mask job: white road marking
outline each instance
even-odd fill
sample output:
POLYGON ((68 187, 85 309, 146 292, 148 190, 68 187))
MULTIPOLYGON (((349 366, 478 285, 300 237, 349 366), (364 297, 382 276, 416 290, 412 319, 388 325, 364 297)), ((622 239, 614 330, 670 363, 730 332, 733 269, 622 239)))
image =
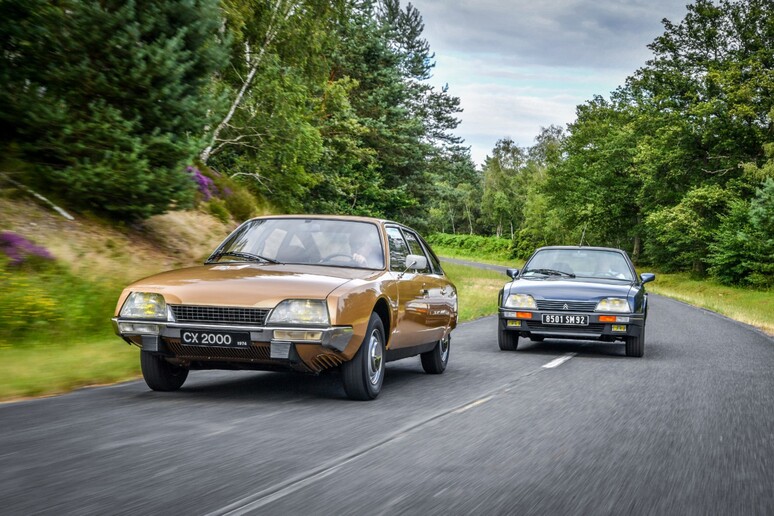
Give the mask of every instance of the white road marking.
POLYGON ((573 352, 574 353, 568 353, 563 356, 553 360, 546 364, 541 367, 545 368, 554 368, 569 360, 577 354, 573 352))
POLYGON ((487 401, 491 400, 493 396, 487 396, 487 397, 477 400, 466 405, 454 411, 456 414, 462 413, 470 409, 487 402, 487 401))
MULTIPOLYGON (((499 394, 509 391, 514 385, 538 374, 541 369, 534 369, 502 385, 486 392, 484 397, 460 406, 442 410, 426 418, 409 424, 395 432, 384 436, 378 440, 344 455, 251 494, 221 508, 209 513, 208 516, 239 516, 255 512, 263 507, 331 475, 343 467, 380 448, 405 437, 417 430, 452 415, 461 413, 489 401, 499 394)), ((553 368, 576 355, 576 353, 570 353, 543 366, 553 368)))

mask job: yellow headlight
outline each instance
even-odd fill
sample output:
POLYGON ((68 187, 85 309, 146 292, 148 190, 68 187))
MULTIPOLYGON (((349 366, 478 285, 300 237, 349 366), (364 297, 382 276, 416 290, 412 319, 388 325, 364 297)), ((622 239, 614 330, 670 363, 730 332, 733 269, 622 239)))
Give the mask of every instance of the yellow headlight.
POLYGON ((133 292, 127 298, 120 312, 121 317, 137 319, 146 319, 167 320, 167 309, 165 299, 161 294, 155 293, 133 292))
POLYGON ((329 318, 326 304, 324 300, 285 300, 278 305, 273 311, 267 322, 270 324, 291 324, 295 325, 310 324, 318 325, 323 324, 329 324, 329 318))

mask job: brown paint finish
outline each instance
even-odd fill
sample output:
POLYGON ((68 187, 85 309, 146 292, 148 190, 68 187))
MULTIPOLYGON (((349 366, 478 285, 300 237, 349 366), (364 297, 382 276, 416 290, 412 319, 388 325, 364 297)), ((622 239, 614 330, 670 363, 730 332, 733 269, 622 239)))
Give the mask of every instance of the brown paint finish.
MULTIPOLYGON (((318 343, 293 343, 304 370, 315 372, 339 365, 355 356, 365 337, 369 320, 378 302, 385 303, 389 314, 386 321, 387 349, 407 348, 427 344, 443 338, 456 324, 456 288, 442 273, 430 274, 424 272, 391 270, 388 242, 384 224, 403 227, 392 222, 359 217, 302 216, 260 217, 248 222, 284 219, 327 222, 332 221, 364 222, 377 226, 382 245, 384 268, 379 270, 311 263, 273 263, 242 261, 209 264, 166 272, 142 279, 128 286, 119 297, 115 313, 117 323, 121 322, 120 313, 122 306, 131 292, 161 293, 168 305, 195 305, 211 307, 256 308, 271 310, 284 300, 291 299, 325 300, 332 327, 352 327, 352 337, 341 352, 318 343)), ((255 353, 229 359, 228 353, 213 348, 213 357, 196 358, 200 362, 209 358, 215 364, 231 362, 255 369, 280 365, 277 361, 257 359, 255 353)), ((185 365, 192 362, 191 358, 170 356, 168 360, 185 365)), ((264 338, 262 342, 254 341, 251 346, 267 346, 269 338, 264 338)), ((238 331, 238 325, 223 324, 224 330, 238 331)), ((135 336, 124 337, 139 345, 135 336)))

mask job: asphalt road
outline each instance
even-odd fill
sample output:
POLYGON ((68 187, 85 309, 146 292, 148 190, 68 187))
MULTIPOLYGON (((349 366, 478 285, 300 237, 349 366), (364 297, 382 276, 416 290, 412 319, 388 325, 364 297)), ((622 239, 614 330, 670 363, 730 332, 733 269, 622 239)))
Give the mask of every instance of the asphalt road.
MULTIPOLYGON (((277 373, 193 372, 181 392, 153 393, 141 381, 83 390, 65 396, 0 405, 0 514, 423 514, 774 514, 774 340, 750 328, 665 298, 652 296, 645 358, 625 358, 622 344, 543 342, 512 353, 497 349, 494 317, 464 324, 453 333, 451 361, 445 375, 424 375, 417 357, 389 364, 382 394, 375 402, 348 402, 336 374, 311 377, 277 373)), ((117 340, 115 352, 133 352, 117 340)))

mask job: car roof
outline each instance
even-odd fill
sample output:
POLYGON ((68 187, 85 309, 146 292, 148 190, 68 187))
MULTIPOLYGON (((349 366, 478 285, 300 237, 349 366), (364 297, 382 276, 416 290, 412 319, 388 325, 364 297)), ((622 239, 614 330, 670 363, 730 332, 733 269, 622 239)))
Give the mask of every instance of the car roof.
POLYGON ((336 220, 362 222, 379 223, 389 223, 403 225, 389 220, 372 217, 359 216, 341 215, 308 214, 287 214, 285 215, 271 215, 255 217, 249 220, 282 219, 305 219, 328 220, 336 220))
POLYGON ((546 246, 538 248, 535 252, 542 250, 579 250, 602 251, 609 251, 627 254, 622 249, 616 248, 603 247, 587 246, 546 246))

